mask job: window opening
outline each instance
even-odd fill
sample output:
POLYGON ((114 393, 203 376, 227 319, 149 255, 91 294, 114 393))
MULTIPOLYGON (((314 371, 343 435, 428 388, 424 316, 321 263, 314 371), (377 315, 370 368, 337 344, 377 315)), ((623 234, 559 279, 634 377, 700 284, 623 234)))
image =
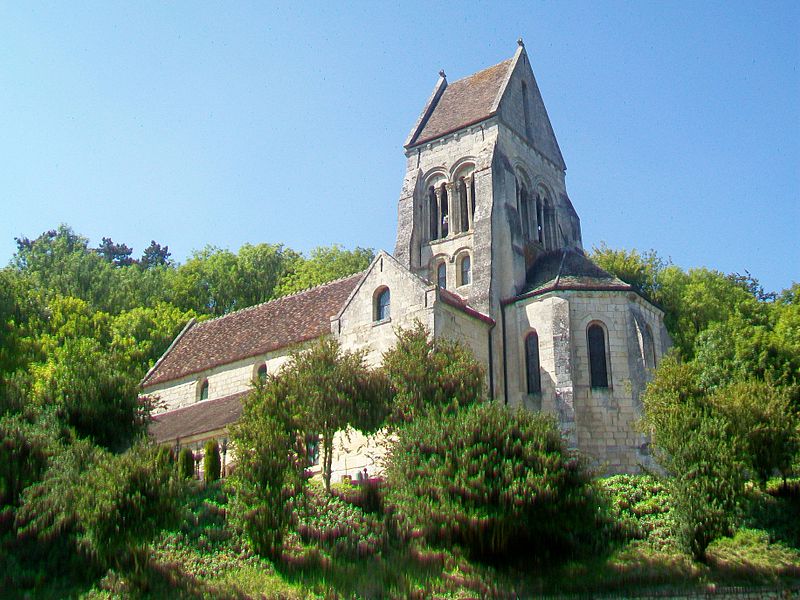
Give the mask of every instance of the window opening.
POLYGON ((388 319, 390 316, 390 289, 385 288, 378 294, 376 302, 375 321, 382 321, 388 319))
POLYGON ((201 385, 199 399, 201 401, 207 400, 209 395, 209 384, 207 378, 201 385))
POLYGON ((446 289, 446 264, 443 262, 438 265, 437 270, 437 283, 440 288, 446 289))
POLYGON ((448 196, 447 190, 445 184, 442 184, 440 197, 441 199, 441 237, 444 238, 448 236, 449 232, 448 196))
POLYGON ((527 390, 529 394, 541 393, 541 377, 540 370, 539 347, 538 335, 536 331, 532 331, 526 336, 525 341, 526 372, 527 378, 527 390))
POLYGON ((462 259, 460 264, 461 278, 461 285, 466 285, 471 283, 471 259, 469 255, 465 255, 462 259))
POLYGON ((464 232, 468 231, 470 222, 467 192, 467 186, 463 177, 459 181, 459 195, 460 221, 461 231, 464 232))
POLYGON ((267 378, 267 372, 268 372, 266 364, 261 364, 258 368, 257 373, 257 377, 258 381, 262 383, 266 382, 267 378))
POLYGON ((436 240, 438 237, 438 206, 436 192, 432 185, 429 189, 429 218, 430 240, 436 240))
POLYGON ((603 328, 597 324, 593 324, 589 326, 587 333, 591 382, 591 387, 596 388, 608 388, 608 377, 605 346, 605 334, 603 328))

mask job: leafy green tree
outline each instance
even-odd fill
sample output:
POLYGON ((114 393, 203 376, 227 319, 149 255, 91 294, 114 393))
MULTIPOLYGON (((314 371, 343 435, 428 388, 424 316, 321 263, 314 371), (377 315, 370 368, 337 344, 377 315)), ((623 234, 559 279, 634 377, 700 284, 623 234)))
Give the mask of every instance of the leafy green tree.
POLYGON ((278 376, 285 379, 298 409, 302 413, 307 432, 321 435, 323 474, 326 490, 330 493, 330 487, 334 434, 350 425, 356 425, 360 415, 370 412, 368 407, 375 404, 380 406, 386 399, 370 394, 378 389, 370 383, 372 375, 365 365, 363 353, 350 353, 342 350, 337 340, 327 337, 320 340, 306 350, 294 352, 278 376))
POLYGON ((450 547, 453 543, 463 545, 473 556, 496 559, 503 556, 524 554, 550 559, 567 555, 590 543, 596 532, 599 507, 589 475, 578 458, 568 451, 553 418, 526 410, 511 410, 499 403, 479 403, 447 413, 431 410, 400 429, 399 438, 392 448, 387 471, 388 494, 386 499, 401 534, 407 538, 423 536, 428 543, 450 547))
POLYGON ((184 446, 178 454, 178 474, 181 479, 189 479, 194 477, 195 469, 195 462, 194 455, 190 448, 184 446))
POLYGON ((219 447, 215 438, 206 442, 204 449, 203 465, 204 479, 207 482, 211 482, 219 480, 221 472, 221 463, 219 447))
POLYGON ((327 247, 318 247, 312 250, 308 258, 297 258, 294 262, 286 276, 281 280, 275 291, 276 297, 292 294, 330 281, 348 276, 366 269, 374 258, 374 250, 357 247, 353 250, 347 250, 337 245, 327 247))
POLYGON ((740 442, 730 421, 709 402, 700 383, 696 367, 690 364, 681 363, 673 353, 664 357, 643 397, 645 429, 651 434, 656 457, 663 468, 669 474, 679 538, 684 548, 698 560, 705 560, 705 552, 709 543, 718 537, 729 533, 736 519, 743 492, 743 466, 740 442))
POLYGON ((245 244, 239 249, 237 257, 236 280, 236 307, 241 308, 265 302, 276 297, 276 288, 299 258, 299 254, 279 244, 270 244, 263 243, 255 245, 245 244))
POLYGON ((455 407, 467 405, 480 399, 484 392, 484 371, 468 349, 460 343, 444 339, 433 339, 423 324, 417 321, 410 329, 397 331, 397 344, 384 354, 382 364, 391 386, 393 395, 390 411, 392 422, 399 423, 411 420, 431 406, 441 410, 449 406, 455 407))
POLYGON ((748 466, 763 488, 768 480, 776 471, 786 478, 800 452, 800 419, 792 407, 787 388, 775 386, 765 382, 752 380, 736 382, 715 391, 710 397, 710 404, 730 423, 733 433, 738 439, 742 454, 741 458, 748 466))
POLYGON ((609 248, 604 242, 593 248, 590 257, 597 265, 629 284, 651 300, 659 299, 661 287, 660 275, 667 265, 665 261, 659 257, 655 251, 651 250, 641 253, 636 250, 617 250, 609 248))
POLYGON ((237 458, 237 468, 227 480, 234 493, 231 505, 232 520, 251 542, 257 553, 275 558, 280 555, 284 537, 288 529, 292 513, 291 499, 299 495, 303 484, 303 472, 306 466, 304 426, 286 379, 270 376, 265 383, 260 385, 245 399, 241 418, 231 429, 232 448, 237 458))

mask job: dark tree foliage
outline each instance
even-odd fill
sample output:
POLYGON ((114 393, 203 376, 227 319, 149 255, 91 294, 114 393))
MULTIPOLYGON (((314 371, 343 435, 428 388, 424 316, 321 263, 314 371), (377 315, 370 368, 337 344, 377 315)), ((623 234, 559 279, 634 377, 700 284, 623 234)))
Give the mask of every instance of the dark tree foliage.
POLYGON ((97 249, 97 253, 105 260, 116 267, 131 266, 135 261, 131 257, 133 250, 125 244, 120 244, 116 243, 109 237, 103 237, 101 242, 97 249))
POLYGON ((408 539, 422 535, 429 543, 447 547, 455 543, 463 546, 476 557, 496 559, 511 555, 526 555, 541 560, 567 557, 589 541, 597 526, 598 501, 590 484, 590 476, 577 457, 568 451, 552 418, 525 410, 513 411, 497 403, 480 403, 447 413, 431 410, 400 429, 399 439, 392 448, 387 474, 388 492, 386 500, 401 534, 408 539))
POLYGON ((183 447, 178 454, 178 474, 181 479, 189 479, 194 477, 195 473, 195 458, 191 449, 187 447, 183 447))
POLYGON ((445 339, 433 339, 423 324, 417 322, 411 329, 397 331, 398 339, 396 345, 384 355, 382 364, 391 386, 393 397, 390 409, 391 420, 395 423, 410 421, 430 407, 439 410, 468 405, 479 399, 484 393, 484 371, 470 351, 462 344, 445 339))
POLYGON ((150 269, 155 267, 169 265, 170 263, 169 258, 171 254, 168 246, 162 246, 152 239, 150 244, 143 252, 142 256, 139 261, 140 266, 145 269, 150 269))
POLYGON ((206 442, 204 449, 203 465, 204 481, 211 482, 219 480, 221 473, 221 461, 219 447, 216 438, 206 442))

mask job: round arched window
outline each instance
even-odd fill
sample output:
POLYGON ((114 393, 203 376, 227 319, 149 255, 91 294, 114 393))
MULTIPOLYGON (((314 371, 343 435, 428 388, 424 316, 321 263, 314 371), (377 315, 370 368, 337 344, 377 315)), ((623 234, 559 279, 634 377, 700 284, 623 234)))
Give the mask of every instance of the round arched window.
POLYGON ((382 321, 387 320, 390 316, 390 291, 388 288, 384 288, 377 293, 375 301, 374 320, 377 321, 382 321))

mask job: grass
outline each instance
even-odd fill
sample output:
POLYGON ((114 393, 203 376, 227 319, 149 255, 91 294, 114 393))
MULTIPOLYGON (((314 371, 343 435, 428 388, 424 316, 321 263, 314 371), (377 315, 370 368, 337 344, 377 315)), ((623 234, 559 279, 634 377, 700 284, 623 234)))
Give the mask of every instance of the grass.
POLYGON ((340 490, 336 497, 328 497, 320 487, 311 486, 308 502, 300 505, 295 516, 295 532, 289 537, 283 561, 274 564, 255 555, 230 526, 227 517, 227 498, 219 485, 196 489, 187 507, 185 518, 176 530, 165 532, 151 545, 151 558, 143 585, 134 586, 126 575, 111 571, 90 583, 51 582, 38 588, 32 597, 231 599, 260 598, 411 598, 522 597, 560 595, 699 592, 728 587, 798 588, 800 584, 800 493, 800 486, 785 489, 772 482, 765 491, 749 489, 740 528, 733 537, 719 539, 709 547, 707 564, 697 563, 678 550, 671 533, 673 527, 669 494, 661 482, 649 476, 616 476, 596 483, 609 504, 609 527, 599 533, 610 539, 605 555, 577 556, 563 563, 537 564, 523 558, 512 564, 490 565, 471 560, 457 548, 430 548, 418 539, 403 544, 391 536, 380 513, 368 512, 352 503, 352 490, 340 490))

